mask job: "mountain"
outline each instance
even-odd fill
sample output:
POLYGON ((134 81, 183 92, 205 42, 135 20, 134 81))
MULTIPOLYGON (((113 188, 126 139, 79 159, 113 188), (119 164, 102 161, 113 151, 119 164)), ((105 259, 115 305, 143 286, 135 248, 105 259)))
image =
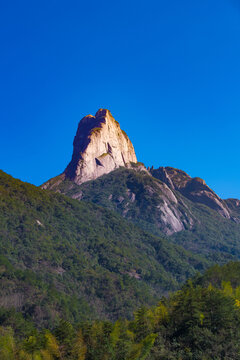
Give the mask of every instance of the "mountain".
POLYGON ((137 307, 144 304, 153 305, 161 295, 178 288, 181 283, 198 271, 202 271, 210 263, 205 259, 191 253, 161 237, 152 235, 125 220, 118 214, 89 202, 75 200, 60 194, 44 190, 15 179, 0 170, 0 289, 0 307, 9 309, 14 308, 22 313, 25 318, 30 318, 39 326, 52 326, 61 316, 74 322, 96 318, 113 319, 130 316, 137 307))
POLYGON ((40 188, 16 179, 0 170, 0 358, 7 359, 117 359, 189 359, 238 358, 239 351, 240 297, 240 262, 231 262, 221 267, 217 265, 200 274, 213 263, 221 264, 233 259, 240 259, 240 201, 236 199, 223 200, 200 178, 192 178, 182 170, 166 167, 146 169, 144 164, 138 162, 132 144, 108 110, 100 109, 95 116, 88 115, 80 121, 75 139, 72 160, 63 173, 48 181, 40 188), (179 291, 180 285, 191 277, 189 281, 179 291))
POLYGON ((75 139, 72 159, 64 172, 44 184, 42 189, 13 178, 3 172, 0 173, 0 256, 1 281, 0 306, 14 307, 41 324, 50 323, 63 315, 68 319, 76 321, 92 318, 100 318, 115 319, 121 316, 129 317, 134 309, 141 304, 153 305, 158 297, 175 289, 190 276, 214 263, 224 263, 229 260, 240 259, 240 220, 239 201, 234 199, 222 200, 199 178, 192 178, 183 171, 171 168, 148 169, 141 163, 137 162, 132 144, 108 110, 100 109, 95 116, 87 116, 80 121, 75 139))
MULTIPOLYGON (((152 168, 147 170, 141 162, 131 162, 126 166, 121 166, 96 178, 95 169, 92 173, 91 162, 85 164, 94 180, 83 182, 83 178, 79 180, 67 175, 66 171, 43 184, 43 188, 62 193, 80 201, 84 200, 92 202, 119 213, 123 217, 147 231, 159 236, 171 236, 171 240, 189 250, 207 256, 211 261, 224 262, 233 258, 240 259, 240 211, 239 200, 231 199, 223 200, 200 178, 192 178, 184 171, 170 167, 160 167, 156 169, 152 168)), ((76 150, 81 127, 81 120, 74 142, 74 156, 77 156, 76 150)), ((109 114, 108 110, 99 110, 100 113, 109 114)), ((92 137, 91 142, 98 144, 98 140, 92 137)), ((108 132, 103 143, 108 144, 108 132)), ((86 133, 82 132, 82 140, 86 133)))

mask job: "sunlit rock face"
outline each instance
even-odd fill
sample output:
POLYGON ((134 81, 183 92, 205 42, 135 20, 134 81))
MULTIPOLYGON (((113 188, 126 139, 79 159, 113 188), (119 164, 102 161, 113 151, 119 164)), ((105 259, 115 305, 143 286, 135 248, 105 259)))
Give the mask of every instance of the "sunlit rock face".
POLYGON ((152 175, 157 178, 166 183, 172 190, 176 190, 178 191, 187 198, 194 202, 202 203, 211 208, 215 210, 224 217, 229 219, 231 217, 229 209, 227 205, 212 189, 208 187, 204 180, 200 178, 192 178, 185 172, 181 170, 170 167, 161 167, 157 169, 151 169, 152 175))
POLYGON ((84 182, 95 179, 104 174, 106 174, 121 166, 126 167, 131 167, 131 163, 136 163, 137 160, 133 146, 126 133, 122 131, 118 122, 114 119, 109 110, 101 109, 97 111, 95 116, 89 115, 85 116, 79 123, 76 135, 74 139, 72 160, 67 167, 64 173, 66 177, 79 185, 84 182))

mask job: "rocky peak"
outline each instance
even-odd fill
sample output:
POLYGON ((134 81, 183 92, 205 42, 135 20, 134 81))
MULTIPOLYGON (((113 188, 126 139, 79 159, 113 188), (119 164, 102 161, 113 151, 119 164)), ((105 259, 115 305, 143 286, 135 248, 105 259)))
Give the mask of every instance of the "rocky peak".
POLYGON ((79 185, 84 182, 95 179, 104 174, 106 174, 121 166, 127 167, 131 167, 131 163, 136 163, 137 161, 134 149, 132 144, 125 132, 121 130, 119 123, 114 119, 110 111, 106 109, 99 109, 95 116, 89 115, 85 116, 79 123, 76 135, 73 144, 73 152, 72 159, 64 172, 65 177, 73 181, 79 185))
POLYGON ((212 189, 208 187, 204 180, 198 177, 192 178, 185 172, 181 170, 170 167, 161 167, 157 169, 151 169, 151 174, 155 177, 166 183, 170 188, 178 191, 187 198, 194 202, 202 203, 211 208, 215 210, 221 215, 226 218, 231 218, 229 209, 227 205, 212 189))

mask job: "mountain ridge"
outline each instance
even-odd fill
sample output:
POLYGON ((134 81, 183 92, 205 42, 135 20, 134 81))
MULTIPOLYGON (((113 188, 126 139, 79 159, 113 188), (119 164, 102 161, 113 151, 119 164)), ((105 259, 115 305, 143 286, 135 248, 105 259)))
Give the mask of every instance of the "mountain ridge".
MULTIPOLYGON (((215 211, 222 217, 240 224, 240 215, 237 208, 232 201, 223 200, 200 178, 192 178, 184 171, 170 167, 159 167, 158 169, 150 168, 146 169, 145 165, 138 162, 135 153, 134 148, 126 133, 121 130, 120 126, 112 116, 109 110, 105 109, 99 109, 95 116, 88 115, 81 120, 78 126, 77 133, 74 139, 74 146, 72 159, 64 172, 60 175, 45 182, 42 186, 43 189, 49 189, 55 191, 59 191, 80 200, 82 199, 82 191, 80 188, 73 193, 72 189, 76 185, 83 185, 93 180, 97 180, 103 176, 111 173, 119 168, 130 170, 138 174, 142 173, 145 178, 146 185, 142 184, 143 191, 145 192, 145 198, 157 195, 158 201, 155 211, 156 215, 154 222, 161 231, 168 235, 188 229, 191 229, 198 221, 192 214, 190 208, 186 204, 186 199, 197 204, 203 204, 215 211), (112 124, 113 130, 110 131, 109 124, 112 124), (121 149, 124 148, 124 155, 121 149)), ((126 196, 126 191, 131 197, 122 211, 123 217, 128 217, 129 209, 131 202, 135 202, 136 198, 136 194, 126 187, 123 193, 119 195, 117 201, 122 203, 126 196)), ((108 196, 114 199, 114 193, 108 196)), ((120 192, 116 188, 114 192, 120 192)), ((99 193, 103 190, 99 189, 99 193)))
POLYGON ((190 200, 194 202, 202 203, 217 211, 220 215, 226 218, 230 219, 231 217, 230 211, 226 203, 208 186, 204 180, 198 177, 192 178, 185 172, 181 170, 171 167, 160 167, 157 169, 151 169, 151 174, 155 177, 164 182, 166 182, 171 189, 179 191, 179 192, 190 200))

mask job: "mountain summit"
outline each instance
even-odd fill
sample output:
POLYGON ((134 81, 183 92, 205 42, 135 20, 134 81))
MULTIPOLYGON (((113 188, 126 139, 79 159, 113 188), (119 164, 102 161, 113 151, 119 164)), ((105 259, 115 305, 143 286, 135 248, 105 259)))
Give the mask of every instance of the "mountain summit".
POLYGON ((121 166, 129 168, 131 163, 136 163, 137 161, 134 149, 132 144, 125 132, 121 129, 119 124, 113 117, 110 111, 106 109, 99 109, 95 116, 89 115, 85 116, 79 123, 76 135, 73 144, 73 152, 72 159, 64 172, 66 178, 70 179, 79 185, 84 182, 95 179, 104 174, 106 174, 121 166))

